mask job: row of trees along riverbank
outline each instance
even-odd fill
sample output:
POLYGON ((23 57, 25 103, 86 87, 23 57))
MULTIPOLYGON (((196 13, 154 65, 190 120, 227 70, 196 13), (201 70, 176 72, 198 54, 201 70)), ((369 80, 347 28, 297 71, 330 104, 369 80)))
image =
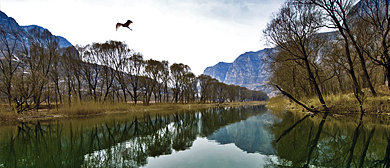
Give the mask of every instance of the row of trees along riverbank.
MULTIPOLYGON (((281 91, 298 102, 307 98, 317 97, 324 109, 328 109, 324 96, 352 93, 357 101, 361 111, 367 96, 375 97, 381 94, 389 95, 390 73, 390 58, 389 54, 390 28, 389 1, 385 0, 362 0, 357 3, 352 0, 287 0, 267 25, 263 32, 268 42, 276 47, 266 60, 270 63, 272 75, 270 82, 274 85, 278 86, 281 91), (377 93, 379 88, 387 84, 386 92, 377 93), (329 32, 321 33, 325 29, 329 32)), ((317 111, 307 106, 308 111, 317 111)))
POLYGON ((24 111, 40 108, 43 104, 67 104, 87 102, 132 102, 136 103, 141 101, 145 106, 152 102, 172 102, 176 103, 213 102, 217 103, 240 101, 259 101, 268 99, 267 93, 259 91, 252 91, 243 87, 224 84, 209 76, 201 75, 196 77, 191 71, 190 67, 181 63, 176 63, 169 65, 168 61, 144 60, 142 54, 131 49, 124 42, 114 41, 108 41, 104 43, 93 43, 89 45, 64 48, 60 48, 58 43, 47 30, 42 32, 28 40, 22 39, 16 30, 11 32, 1 29, 0 40, 1 51, 0 56, 0 94, 1 102, 4 106, 3 111, 15 111, 19 113, 24 111))

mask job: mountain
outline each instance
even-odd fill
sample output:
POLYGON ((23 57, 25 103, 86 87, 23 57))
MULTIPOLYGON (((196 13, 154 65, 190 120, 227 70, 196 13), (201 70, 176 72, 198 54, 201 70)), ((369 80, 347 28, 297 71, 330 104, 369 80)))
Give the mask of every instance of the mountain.
POLYGON ((3 30, 8 32, 12 30, 19 31, 22 29, 19 25, 12 17, 8 17, 6 14, 1 11, 0 12, 0 22, 1 26, 3 29, 3 30))
POLYGON ((73 45, 66 39, 64 37, 52 35, 50 31, 42 27, 35 25, 25 26, 21 26, 16 22, 14 18, 10 17, 7 16, 4 12, 0 11, 0 22, 1 30, 3 30, 8 33, 15 32, 22 37, 19 39, 30 40, 36 38, 42 37, 42 34, 48 35, 52 37, 56 40, 58 41, 60 48, 65 48, 73 45))
MULTIPOLYGON (((265 65, 262 61, 266 54, 271 53, 273 49, 265 49, 255 52, 247 52, 241 55, 232 63, 227 63, 221 62, 213 66, 208 67, 204 70, 203 74, 208 75, 224 83, 229 84, 239 85, 247 88, 253 90, 260 90, 266 92, 270 97, 273 96, 271 87, 266 86, 268 74, 265 65)), ((361 19, 362 16, 366 16, 371 17, 372 13, 377 14, 386 18, 388 10, 386 10, 386 6, 390 1, 390 0, 381 0, 377 1, 367 0, 361 0, 356 3, 352 8, 348 14, 348 21, 352 21, 351 26, 355 19, 361 19)), ((340 35, 337 31, 326 32, 318 33, 317 36, 325 36, 328 40, 337 41, 340 35)))
MULTIPOLYGON (((50 33, 50 31, 42 27, 35 25, 31 25, 27 26, 20 26, 27 32, 32 32, 33 34, 36 33, 40 32, 41 33, 45 31, 49 31, 50 33)), ((60 47, 61 48, 65 48, 71 46, 73 46, 68 40, 61 36, 57 36, 53 35, 51 36, 55 37, 58 42, 58 43, 60 47)))
POLYGON ((211 67, 207 67, 204 71, 203 74, 208 75, 220 81, 221 82, 225 81, 225 79, 227 72, 232 64, 232 63, 219 62, 219 63, 211 67))
POLYGON ((272 88, 266 86, 267 80, 268 75, 266 65, 263 61, 266 55, 272 53, 273 49, 267 48, 262 50, 254 52, 247 52, 241 55, 235 59, 233 63, 229 63, 221 62, 213 66, 208 67, 204 70, 203 74, 208 75, 224 83, 237 85, 245 87, 251 90, 260 90, 265 92, 269 94, 272 92, 272 88))

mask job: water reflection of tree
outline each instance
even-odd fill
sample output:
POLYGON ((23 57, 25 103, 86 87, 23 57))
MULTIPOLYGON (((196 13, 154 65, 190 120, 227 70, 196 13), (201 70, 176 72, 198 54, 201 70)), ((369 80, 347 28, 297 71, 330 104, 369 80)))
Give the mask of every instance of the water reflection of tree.
POLYGON ((137 117, 118 120, 110 120, 106 122, 92 125, 85 124, 81 125, 72 124, 72 122, 66 123, 42 124, 38 123, 30 124, 23 124, 18 127, 18 131, 14 134, 0 137, 1 141, 1 149, 2 155, 0 164, 10 167, 123 167, 139 167, 147 164, 147 157, 156 157, 163 155, 170 154, 174 150, 178 151, 190 148, 197 136, 207 136, 212 134, 218 129, 223 127, 229 124, 243 120, 258 113, 251 106, 246 108, 218 109, 210 109, 204 110, 199 113, 189 112, 176 113, 171 115, 159 116, 153 116, 147 115, 137 118, 137 117), (7 154, 3 155, 6 150, 7 154))
POLYGON ((378 126, 366 123, 361 116, 357 122, 346 122, 343 120, 337 120, 332 117, 329 119, 328 113, 322 114, 318 114, 313 118, 306 115, 297 115, 289 112, 285 114, 281 123, 275 124, 272 130, 275 134, 276 139, 273 144, 280 158, 277 164, 280 166, 308 167, 312 165, 327 167, 388 167, 389 153, 389 132, 388 128, 380 126, 380 131, 378 126))
POLYGON ((172 148, 176 150, 176 151, 185 150, 192 146, 193 141, 195 140, 198 134, 198 124, 199 118, 196 114, 184 113, 175 113, 174 116, 174 124, 175 130, 173 135, 172 148))
POLYGON ((273 135, 269 131, 269 127, 274 121, 274 116, 269 113, 267 113, 267 109, 259 109, 260 115, 253 116, 249 118, 244 121, 233 123, 218 129, 218 130, 211 135, 207 136, 207 139, 214 140, 219 143, 224 144, 234 143, 237 147, 244 151, 248 153, 258 153, 266 155, 274 155, 275 152, 271 143, 274 139, 273 135))

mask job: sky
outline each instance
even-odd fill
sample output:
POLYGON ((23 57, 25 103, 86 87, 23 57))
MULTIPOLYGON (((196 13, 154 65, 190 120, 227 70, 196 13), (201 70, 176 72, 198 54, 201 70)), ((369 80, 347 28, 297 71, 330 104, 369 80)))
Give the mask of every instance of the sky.
POLYGON ((205 68, 221 62, 233 62, 239 55, 249 51, 257 51, 268 47, 262 33, 271 18, 272 14, 277 12, 285 0, 0 0, 0 10, 17 21, 22 26, 34 24, 46 28, 55 35, 64 37, 74 45, 86 45, 95 42, 103 43, 109 40, 123 41, 136 52, 142 53, 144 60, 152 59, 161 61, 166 59, 170 64, 177 63, 182 63, 189 66, 195 75, 201 75, 205 68), (129 19, 134 22, 129 27, 134 31, 121 27, 116 31, 115 26, 117 22, 124 23, 129 19))

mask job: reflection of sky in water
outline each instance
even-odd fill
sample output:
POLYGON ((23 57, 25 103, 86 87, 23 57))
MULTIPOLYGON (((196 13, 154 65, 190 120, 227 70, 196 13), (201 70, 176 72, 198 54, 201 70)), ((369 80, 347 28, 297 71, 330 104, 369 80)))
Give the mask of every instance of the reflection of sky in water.
MULTIPOLYGON (((202 123, 199 119, 197 126, 197 137, 189 148, 181 151, 177 151, 171 148, 170 152, 154 157, 148 157, 144 167, 234 167, 262 167, 277 160, 272 147, 271 143, 273 139, 273 135, 269 133, 269 126, 276 121, 274 117, 269 111, 262 114, 250 117, 245 120, 226 125, 217 130, 212 134, 206 137, 199 135, 202 129, 202 123)), ((147 144, 138 138, 135 138, 115 145, 108 149, 99 150, 84 156, 85 167, 97 167, 131 165, 136 166, 138 164, 131 159, 123 159, 122 156, 133 157, 135 153, 148 150, 147 144)), ((153 135, 147 135, 152 136, 159 135, 161 138, 167 131, 173 133, 177 131, 177 125, 170 123, 164 128, 159 130, 153 135)), ((199 113, 200 119, 202 117, 199 113)))
POLYGON ((126 118, 120 121, 113 121, 117 118, 104 119, 104 122, 94 120, 90 123, 84 121, 75 123, 59 122, 50 125, 30 124, 0 129, 1 151, 11 151, 3 153, 0 162, 0 167, 9 167, 15 165, 14 167, 138 167, 144 166, 149 167, 281 167, 301 167, 305 166, 320 167, 359 167, 355 164, 360 162, 360 167, 387 167, 389 154, 387 150, 390 145, 388 123, 389 119, 375 116, 371 118, 364 116, 365 120, 356 121, 355 118, 343 119, 328 116, 325 123, 324 116, 320 114, 313 117, 303 117, 306 115, 287 112, 277 115, 261 108, 234 109, 230 110, 220 108, 203 111, 199 114, 191 113, 176 114, 160 118, 145 116, 138 120, 131 118, 126 118), (275 145, 275 138, 281 137, 280 141, 275 145))
POLYGON ((185 167, 189 168, 194 167, 235 167, 261 167, 269 162, 270 159, 274 160, 276 156, 270 156, 262 155, 258 153, 248 153, 240 149, 233 144, 218 145, 214 140, 208 140, 205 138, 198 137, 195 141, 190 149, 184 151, 174 152, 170 155, 165 155, 153 158, 154 157, 148 157, 148 164, 144 167, 185 167))
POLYGON ((210 140, 214 140, 220 144, 226 144, 233 143, 239 148, 249 153, 259 153, 269 155, 274 155, 275 153, 274 149, 271 143, 274 139, 274 135, 270 133, 269 127, 275 122, 279 122, 273 115, 272 116, 269 111, 267 113, 255 116, 249 117, 248 119, 228 125, 219 129, 213 134, 206 138, 210 140))
POLYGON ((213 134, 205 138, 198 137, 194 142, 192 147, 189 149, 184 151, 174 152, 170 155, 165 155, 153 158, 154 157, 148 157, 148 164, 144 167, 225 167, 263 167, 271 162, 276 162, 276 156, 269 154, 274 153, 271 143, 273 139, 273 135, 269 133, 268 127, 274 122, 274 117, 268 112, 264 114, 251 117, 245 120, 222 127, 213 134), (245 143, 251 143, 246 145, 253 146, 252 150, 247 147, 246 148, 245 143), (252 137, 248 139, 248 134, 252 137), (259 154, 264 153, 269 155, 259 154))

